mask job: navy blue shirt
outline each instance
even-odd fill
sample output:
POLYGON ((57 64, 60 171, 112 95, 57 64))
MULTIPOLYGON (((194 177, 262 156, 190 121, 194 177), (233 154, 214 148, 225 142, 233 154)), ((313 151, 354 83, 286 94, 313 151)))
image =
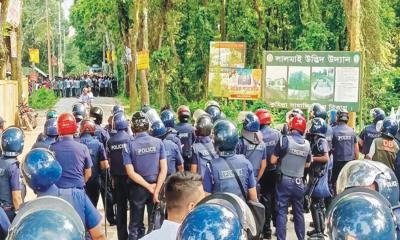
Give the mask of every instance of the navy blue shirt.
POLYGON ((89 151, 92 161, 93 164, 92 169, 92 174, 90 179, 94 179, 98 177, 99 177, 100 167, 100 162, 106 160, 107 160, 106 153, 103 144, 93 137, 88 133, 86 133, 80 137, 80 142, 88 147, 89 151))
POLYGON ((178 133, 178 136, 183 146, 182 147, 182 155, 186 158, 190 158, 191 156, 191 150, 192 145, 195 140, 195 131, 193 127, 193 126, 188 123, 178 123, 175 127, 178 133))
POLYGON ((166 139, 165 139, 162 141, 165 147, 166 156, 167 160, 168 169, 167 173, 168 175, 172 174, 176 172, 177 167, 183 164, 183 159, 178 147, 175 143, 170 140, 166 139))
POLYGON ((368 154, 372 143, 374 139, 379 137, 381 136, 380 132, 378 132, 376 128, 376 124, 372 124, 370 125, 369 125, 362 130, 359 136, 363 141, 363 145, 361 151, 364 155, 368 154))
POLYGON ((134 170, 148 182, 151 183, 155 183, 158 177, 160 165, 160 160, 166 159, 165 147, 161 140, 150 136, 147 132, 143 132, 135 135, 133 139, 129 141, 127 149, 123 153, 123 159, 124 165, 133 164, 134 170))
POLYGON ((275 148, 275 147, 279 141, 281 134, 279 131, 272 128, 266 125, 263 125, 260 130, 263 136, 263 140, 265 144, 266 148, 267 167, 266 171, 271 171, 276 169, 276 165, 272 165, 271 162, 271 157, 274 152, 275 148))
POLYGON ((59 188, 82 188, 85 186, 84 177, 84 169, 90 169, 93 165, 89 150, 85 145, 78 142, 74 140, 72 136, 64 136, 59 138, 57 142, 53 143, 50 148, 55 154, 56 159, 60 164, 62 168, 62 175, 60 179, 56 184, 59 188))
POLYGON ((80 217, 82 221, 87 229, 91 229, 97 226, 102 221, 102 217, 98 211, 92 203, 89 198, 86 194, 84 190, 71 188, 67 189, 61 189, 56 186, 57 185, 53 185, 46 191, 38 193, 38 197, 45 196, 52 196, 59 197, 70 203, 74 208, 80 217))
POLYGON ((38 148, 42 148, 49 149, 50 145, 56 141, 56 138, 48 137, 46 137, 40 141, 37 141, 32 147, 32 149, 38 148))
POLYGON ((106 130, 102 127, 101 126, 96 124, 95 135, 95 136, 99 142, 100 141, 103 145, 105 149, 106 147, 107 141, 109 140, 110 136, 106 130))
POLYGON ((114 176, 125 176, 127 175, 123 161, 123 152, 126 151, 126 150, 128 146, 128 142, 134 138, 127 133, 127 132, 123 130, 119 130, 117 133, 110 137, 110 138, 107 143, 107 152, 109 157, 110 171, 111 175, 114 176))
POLYGON ((168 128, 166 137, 165 138, 170 140, 174 142, 178 147, 180 152, 182 152, 182 144, 179 137, 178 138, 178 133, 175 129, 171 128, 168 128))

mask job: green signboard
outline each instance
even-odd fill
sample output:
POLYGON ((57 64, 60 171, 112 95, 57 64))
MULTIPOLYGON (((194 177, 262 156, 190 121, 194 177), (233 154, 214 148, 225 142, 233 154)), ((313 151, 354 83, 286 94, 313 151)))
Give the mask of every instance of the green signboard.
POLYGON ((271 107, 286 108, 296 108, 307 109, 310 104, 318 102, 326 106, 327 110, 333 107, 345 108, 350 111, 358 111, 360 104, 359 105, 361 82, 361 54, 358 52, 325 52, 327 51, 315 52, 281 51, 265 51, 263 57, 263 98, 271 107))

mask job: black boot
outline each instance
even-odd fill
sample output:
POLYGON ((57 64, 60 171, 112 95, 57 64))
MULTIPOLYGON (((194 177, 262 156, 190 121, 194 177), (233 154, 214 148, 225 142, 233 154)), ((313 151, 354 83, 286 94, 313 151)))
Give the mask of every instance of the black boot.
POLYGON ((314 229, 310 231, 307 231, 307 235, 310 236, 315 234, 321 232, 320 225, 320 218, 318 213, 319 209, 319 204, 317 203, 313 200, 310 208, 311 214, 313 221, 314 229))

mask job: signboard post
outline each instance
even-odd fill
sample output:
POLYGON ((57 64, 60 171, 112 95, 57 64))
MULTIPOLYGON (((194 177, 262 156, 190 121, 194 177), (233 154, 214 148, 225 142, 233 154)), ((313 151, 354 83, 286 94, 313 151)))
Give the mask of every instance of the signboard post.
POLYGON ((317 102, 325 105, 327 109, 335 107, 345 108, 349 111, 358 111, 360 107, 361 69, 361 54, 358 52, 306 52, 284 51, 265 51, 263 58, 263 98, 267 103, 273 107, 284 108, 299 108, 304 109, 308 108, 310 104, 317 102))

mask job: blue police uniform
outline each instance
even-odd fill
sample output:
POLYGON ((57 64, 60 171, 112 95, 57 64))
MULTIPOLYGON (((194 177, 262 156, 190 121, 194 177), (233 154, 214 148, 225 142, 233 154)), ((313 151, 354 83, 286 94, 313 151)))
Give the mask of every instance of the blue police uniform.
POLYGON ((55 185, 52 185, 50 188, 43 192, 38 192, 38 197, 45 196, 54 196, 59 197, 70 203, 74 208, 80 217, 85 226, 88 230, 93 228, 100 224, 102 217, 90 200, 83 189, 72 188, 64 189, 59 188, 55 185))
POLYGON ((166 133, 165 139, 171 140, 173 142, 177 145, 180 152, 182 153, 182 144, 178 136, 178 132, 174 129, 172 128, 168 128, 167 131, 167 135, 166 133))
POLYGON ((128 198, 128 186, 127 184, 128 178, 123 162, 123 152, 127 147, 128 142, 133 138, 124 130, 120 130, 110 138, 107 143, 107 150, 109 158, 110 170, 111 175, 114 181, 114 197, 117 208, 116 209, 116 216, 117 234, 119 240, 124 240, 128 238, 127 225, 128 198))
POLYGON ((232 193, 240 197, 245 201, 248 197, 243 195, 234 174, 228 165, 223 158, 230 162, 232 166, 237 173, 243 186, 245 192, 247 193, 249 189, 256 187, 256 179, 255 179, 252 165, 248 159, 246 159, 244 155, 228 154, 224 154, 224 152, 220 152, 220 156, 217 158, 215 158, 206 170, 204 175, 203 184, 204 190, 209 193, 222 192, 227 192, 232 193))
POLYGON ((96 139, 103 144, 104 148, 106 148, 107 144, 108 139, 109 141, 110 136, 108 132, 104 128, 97 124, 96 125, 95 133, 94 134, 96 139))
POLYGON ((363 141, 363 145, 361 151, 364 155, 368 154, 372 143, 374 139, 380 137, 381 135, 381 133, 377 131, 376 126, 376 124, 371 124, 367 126, 361 131, 361 132, 359 136, 363 141))
POLYGON ((38 148, 42 148, 49 149, 50 145, 54 143, 56 140, 56 138, 54 137, 45 137, 43 140, 39 141, 36 142, 32 147, 32 149, 38 148))
POLYGON ((8 233, 8 230, 10 226, 10 222, 8 218, 8 217, 2 208, 0 208, 0 239, 5 239, 8 233))
POLYGON ((243 137, 242 136, 239 140, 236 151, 237 154, 243 154, 251 163, 253 167, 253 172, 256 179, 258 175, 260 170, 262 161, 265 160, 266 162, 266 146, 264 142, 260 142, 257 144, 251 142, 243 137))
POLYGON ((279 131, 272 128, 269 126, 265 125, 260 128, 260 130, 263 136, 263 140, 266 147, 266 153, 267 167, 260 181, 261 191, 261 197, 260 201, 265 207, 265 213, 266 219, 264 227, 264 233, 270 235, 271 233, 271 220, 275 223, 276 215, 275 203, 276 201, 276 190, 277 174, 276 165, 271 165, 271 157, 279 140, 281 135, 279 131))
POLYGON ((15 216, 15 210, 13 205, 12 196, 12 192, 21 190, 19 165, 17 159, 10 157, 6 157, 4 156, 0 158, 0 206, 3 208, 9 219, 11 223, 15 216))
POLYGON ((54 152, 57 160, 60 164, 62 168, 62 175, 60 179, 56 184, 59 188, 78 188, 82 189, 85 185, 84 176, 84 169, 90 169, 93 165, 89 150, 85 145, 75 141, 72 136, 63 136, 50 146, 50 150, 54 152))
POLYGON ((191 164, 197 166, 197 173, 204 177, 205 172, 207 168, 207 163, 212 161, 215 158, 217 158, 217 154, 211 139, 209 136, 198 136, 192 146, 192 151, 191 164))
POLYGON ((183 146, 182 147, 182 156, 184 160, 184 165, 185 170, 190 170, 190 166, 191 162, 190 160, 192 155, 192 146, 195 140, 195 134, 193 126, 188 123, 178 123, 175 127, 178 133, 178 136, 183 146))
MULTIPOLYGON (((123 153, 123 157, 124 165, 132 164, 136 173, 143 177, 150 184, 156 183, 158 178, 160 166, 160 160, 166 159, 165 147, 161 140, 150 136, 147 132, 142 132, 135 135, 135 138, 129 141, 127 149, 123 153)), ((147 205, 148 215, 149 217, 153 208, 153 196, 146 188, 130 180, 129 197, 131 210, 130 212, 129 239, 138 239, 144 236, 145 230, 143 222, 145 205, 147 205)))
POLYGON ((277 203, 276 231, 277 235, 277 239, 286 239, 286 231, 287 215, 289 202, 291 202, 294 213, 294 222, 296 234, 298 239, 304 239, 305 231, 305 227, 303 211, 303 205, 305 190, 304 181, 303 183, 304 168, 305 164, 311 162, 311 151, 309 142, 303 138, 303 136, 296 132, 291 132, 289 135, 281 137, 281 139, 276 146, 273 154, 279 158, 279 170, 281 173, 281 177, 278 181, 276 189, 277 203))
POLYGON ((338 176, 341 170, 345 165, 347 163, 355 159, 355 155, 354 150, 355 144, 357 144, 357 140, 356 135, 353 129, 348 126, 345 123, 339 122, 333 129, 332 147, 333 165, 332 174, 332 178, 331 180, 334 186, 338 176))
POLYGON ((167 175, 168 176, 177 172, 177 167, 183 164, 184 162, 181 154, 179 150, 177 145, 173 142, 172 141, 167 139, 163 139, 162 141, 165 147, 165 149, 167 161, 168 168, 167 175))

